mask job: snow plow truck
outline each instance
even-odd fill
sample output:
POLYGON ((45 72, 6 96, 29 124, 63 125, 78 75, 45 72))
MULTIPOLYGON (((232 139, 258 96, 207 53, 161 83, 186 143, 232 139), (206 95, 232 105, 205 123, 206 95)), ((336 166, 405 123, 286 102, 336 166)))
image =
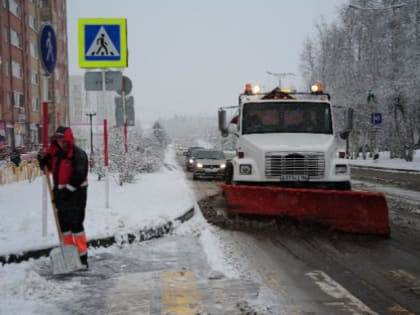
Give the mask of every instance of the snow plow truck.
POLYGON ((226 163, 225 184, 221 185, 228 207, 227 214, 242 214, 268 216, 286 216, 302 221, 316 222, 330 227, 336 230, 359 234, 390 235, 387 203, 383 194, 374 192, 351 191, 350 170, 345 148, 340 150, 343 139, 347 139, 352 128, 352 111, 348 108, 343 129, 338 133, 333 117, 330 95, 323 92, 322 85, 318 83, 311 87, 311 92, 298 92, 277 88, 267 93, 261 93, 248 83, 244 93, 239 94, 238 106, 223 107, 219 109, 218 116, 219 129, 223 137, 232 133, 237 136, 235 156, 226 163), (227 124, 227 113, 234 113, 233 118, 227 124))

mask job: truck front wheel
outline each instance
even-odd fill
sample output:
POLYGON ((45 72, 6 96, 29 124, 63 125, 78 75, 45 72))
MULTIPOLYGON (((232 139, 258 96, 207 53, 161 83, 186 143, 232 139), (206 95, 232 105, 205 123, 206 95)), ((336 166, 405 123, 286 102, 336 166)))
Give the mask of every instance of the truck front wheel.
POLYGON ((225 172, 224 176, 225 180, 225 184, 230 185, 232 184, 233 180, 233 166, 231 162, 229 160, 226 164, 225 172))

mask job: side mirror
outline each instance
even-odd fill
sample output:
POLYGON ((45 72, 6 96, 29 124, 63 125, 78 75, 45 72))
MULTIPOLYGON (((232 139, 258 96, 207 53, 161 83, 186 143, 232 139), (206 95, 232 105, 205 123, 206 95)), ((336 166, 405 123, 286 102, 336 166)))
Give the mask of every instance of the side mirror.
POLYGON ((229 133, 228 130, 226 122, 226 111, 222 109, 221 108, 218 112, 218 127, 220 132, 223 137, 227 137, 229 133))

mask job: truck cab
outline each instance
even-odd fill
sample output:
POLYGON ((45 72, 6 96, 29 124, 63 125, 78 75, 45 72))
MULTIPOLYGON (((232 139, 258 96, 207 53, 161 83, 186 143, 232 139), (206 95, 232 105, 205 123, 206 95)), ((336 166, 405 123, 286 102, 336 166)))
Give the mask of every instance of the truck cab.
MULTIPOLYGON (((329 95, 322 92, 319 84, 313 93, 286 91, 277 88, 268 93, 254 93, 248 88, 239 98, 239 104, 236 109, 238 115, 230 122, 236 125, 235 133, 237 137, 236 156, 226 166, 225 180, 227 184, 271 186, 347 190, 351 190, 349 165, 345 155, 345 150, 340 150, 340 142, 333 119, 332 108, 329 95)), ((228 127, 226 123, 226 113, 225 109, 219 109, 219 128, 223 135, 228 135, 228 127)), ((348 137, 348 130, 340 133, 342 138, 348 137)))

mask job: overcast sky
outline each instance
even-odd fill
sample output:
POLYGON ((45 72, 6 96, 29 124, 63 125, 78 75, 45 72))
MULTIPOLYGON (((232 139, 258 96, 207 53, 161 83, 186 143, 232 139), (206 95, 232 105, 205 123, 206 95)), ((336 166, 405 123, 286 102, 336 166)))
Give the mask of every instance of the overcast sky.
POLYGON ((216 115, 219 106, 236 105, 238 96, 247 82, 259 84, 266 89, 274 88, 278 81, 274 76, 267 75, 266 71, 287 73, 295 73, 296 77, 283 80, 284 85, 300 85, 299 70, 300 55, 305 38, 315 35, 315 24, 323 16, 329 24, 338 17, 338 10, 343 4, 347 4, 348 0, 211 0, 156 0, 152 1, 134 0, 67 0, 70 74, 84 74, 85 70, 78 67, 78 44, 77 22, 79 18, 126 18, 128 27, 129 68, 124 69, 124 74, 132 80, 136 115, 142 122, 150 122, 160 118, 167 118, 176 115, 216 115))

